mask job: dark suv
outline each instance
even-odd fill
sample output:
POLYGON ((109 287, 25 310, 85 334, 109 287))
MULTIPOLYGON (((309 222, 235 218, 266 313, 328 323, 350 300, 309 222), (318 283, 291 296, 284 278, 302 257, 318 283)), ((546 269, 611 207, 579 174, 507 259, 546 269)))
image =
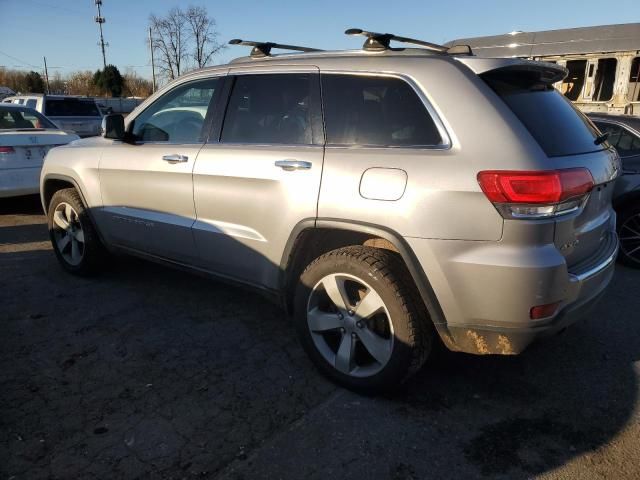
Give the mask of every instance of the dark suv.
POLYGON ((588 114, 590 118, 603 133, 608 133, 608 142, 615 147, 621 157, 623 170, 622 175, 617 181, 614 192, 614 207, 618 215, 617 228, 620 241, 620 249, 619 260, 629 266, 640 269, 640 117, 624 115, 588 114))

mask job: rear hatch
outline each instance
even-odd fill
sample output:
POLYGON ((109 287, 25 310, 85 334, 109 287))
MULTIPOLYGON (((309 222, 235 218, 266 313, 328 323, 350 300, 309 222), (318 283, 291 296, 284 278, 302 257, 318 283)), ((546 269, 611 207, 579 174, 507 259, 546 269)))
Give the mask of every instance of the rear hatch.
POLYGON ((0 133, 0 147, 5 147, 0 154, 0 169, 6 169, 36 167, 42 166, 44 158, 50 149, 56 146, 67 144, 71 140, 77 138, 59 130, 49 129, 18 129, 14 130, 2 130, 0 133))
POLYGON ((102 117, 97 105, 93 99, 89 99, 69 97, 54 98, 48 97, 45 102, 45 109, 44 114, 57 125, 62 129, 73 131, 79 135, 84 136, 98 135, 100 132, 102 117))
POLYGON ((611 206, 613 182, 620 172, 620 161, 616 152, 603 138, 599 138, 600 133, 587 117, 577 110, 573 104, 551 86, 553 82, 561 80, 567 72, 563 67, 548 63, 506 59, 481 59, 474 65, 473 59, 464 62, 481 77, 504 102, 526 128, 546 155, 545 169, 556 170, 587 168, 593 179, 594 187, 581 203, 582 207, 575 211, 555 216, 554 242, 565 258, 570 271, 580 270, 587 264, 595 262, 615 250, 615 215, 611 206))

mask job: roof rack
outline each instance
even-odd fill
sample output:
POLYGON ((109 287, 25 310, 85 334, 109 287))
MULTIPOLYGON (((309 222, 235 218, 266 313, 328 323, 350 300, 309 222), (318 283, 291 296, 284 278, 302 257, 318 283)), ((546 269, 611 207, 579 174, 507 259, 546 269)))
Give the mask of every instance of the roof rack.
POLYGON ((267 42, 247 41, 239 39, 233 39, 228 42, 231 45, 239 45, 252 47, 250 55, 253 58, 262 58, 270 56, 272 48, 287 50, 290 50, 304 52, 314 52, 321 51, 320 49, 298 46, 274 43, 275 42, 267 42))
POLYGON ((363 46, 364 51, 382 51, 390 49, 390 42, 393 41, 421 46, 433 51, 441 53, 454 54, 461 54, 472 55, 471 48, 467 45, 456 45, 448 47, 417 39, 395 35, 390 33, 384 33, 372 32, 356 28, 346 29, 345 34, 354 36, 358 35, 367 37, 363 46))

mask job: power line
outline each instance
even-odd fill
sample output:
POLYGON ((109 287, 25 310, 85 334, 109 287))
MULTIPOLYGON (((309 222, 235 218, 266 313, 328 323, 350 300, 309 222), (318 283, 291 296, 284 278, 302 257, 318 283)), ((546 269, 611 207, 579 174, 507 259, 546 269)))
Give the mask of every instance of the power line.
POLYGON ((70 9, 68 8, 50 4, 43 2, 32 0, 26 0, 29 2, 40 6, 58 10, 66 12, 70 12, 75 14, 76 15, 80 16, 80 15, 84 16, 84 13, 79 11, 79 10, 70 9))
POLYGON ((0 50, 0 54, 1 54, 18 62, 23 65, 25 65, 34 68, 39 68, 41 67, 22 60, 18 58, 1 51, 0 50))

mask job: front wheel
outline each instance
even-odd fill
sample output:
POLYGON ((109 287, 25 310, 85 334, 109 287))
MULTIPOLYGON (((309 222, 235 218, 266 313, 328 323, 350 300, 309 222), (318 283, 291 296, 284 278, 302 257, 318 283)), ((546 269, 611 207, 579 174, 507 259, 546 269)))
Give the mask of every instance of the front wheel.
POLYGON ((61 265, 69 272, 80 275, 87 275, 95 272, 102 264, 106 252, 96 232, 79 195, 75 189, 69 188, 55 192, 49 204, 48 213, 48 226, 53 249, 61 265))
POLYGON ((389 389, 403 382, 421 367, 431 350, 433 335, 428 315, 410 275, 400 257, 393 252, 370 247, 354 246, 331 251, 312 262, 301 275, 294 302, 294 316, 297 331, 303 346, 317 367, 328 377, 347 388, 367 392, 389 389))

